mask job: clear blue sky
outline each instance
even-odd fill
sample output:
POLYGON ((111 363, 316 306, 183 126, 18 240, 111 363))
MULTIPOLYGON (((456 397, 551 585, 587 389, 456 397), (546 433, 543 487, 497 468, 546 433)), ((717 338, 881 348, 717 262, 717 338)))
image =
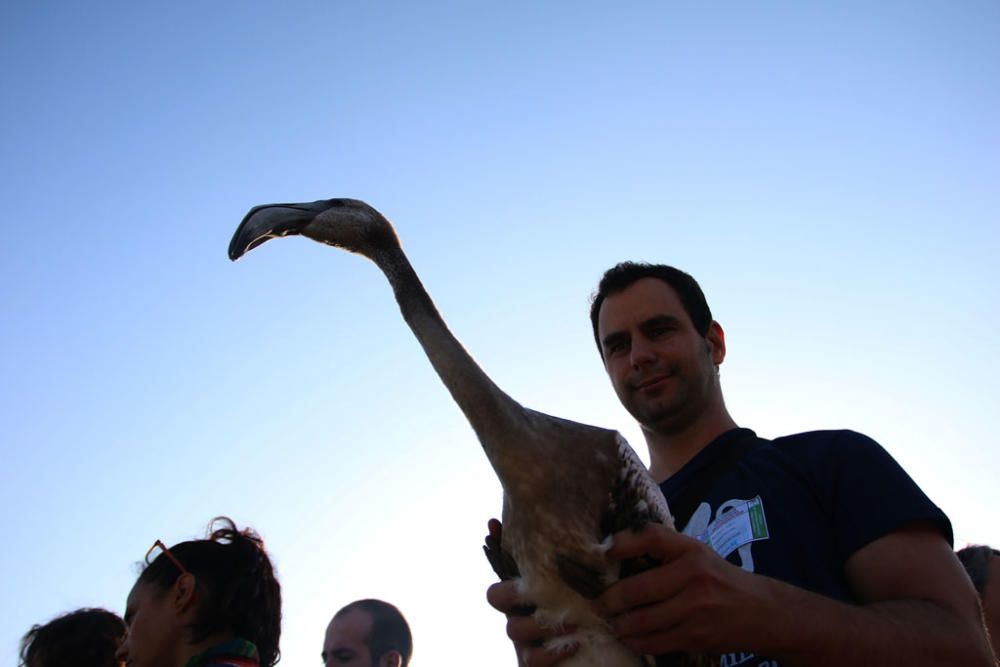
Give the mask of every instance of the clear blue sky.
POLYGON ((265 535, 285 591, 284 665, 318 664, 323 628, 332 611, 358 596, 389 598, 411 618, 416 638, 415 664, 510 664, 502 620, 483 600, 492 575, 478 549, 487 518, 498 514, 500 491, 475 439, 402 322, 384 278, 366 261, 299 239, 272 243, 233 265, 225 257, 229 237, 254 204, 345 196, 365 199, 394 220, 407 252, 452 328, 502 388, 533 409, 621 430, 641 452, 642 438, 613 396, 590 340, 587 297, 604 269, 625 258, 674 263, 698 276, 729 339, 723 381, 732 414, 765 436, 816 428, 855 428, 880 440, 954 520, 957 542, 1000 542, 995 506, 1000 467, 995 424, 1000 381, 1000 8, 995 2, 514 3, 400 2, 31 3, 15 0, 1 6, 0 199, 7 216, 0 252, 0 402, 1 655, 13 662, 18 639, 32 624, 85 604, 122 610, 138 561, 156 538, 171 542, 199 535, 210 517, 225 513, 265 535))

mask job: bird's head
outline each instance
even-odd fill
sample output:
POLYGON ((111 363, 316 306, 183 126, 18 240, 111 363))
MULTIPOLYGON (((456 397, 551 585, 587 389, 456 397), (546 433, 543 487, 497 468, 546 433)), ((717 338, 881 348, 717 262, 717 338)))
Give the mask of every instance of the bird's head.
POLYGON ((394 229, 385 217, 372 207, 360 200, 340 198, 304 203, 288 203, 257 206, 250 210, 236 230, 229 247, 229 258, 234 261, 250 250, 271 239, 292 235, 302 235, 322 243, 335 246, 373 259, 379 251, 399 247, 399 242, 394 229))

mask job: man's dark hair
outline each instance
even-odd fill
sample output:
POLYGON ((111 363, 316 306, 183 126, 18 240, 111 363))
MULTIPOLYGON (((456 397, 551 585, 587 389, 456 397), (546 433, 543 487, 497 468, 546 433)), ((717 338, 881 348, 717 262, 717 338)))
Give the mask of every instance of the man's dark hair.
MULTIPOLYGON (((192 629, 197 642, 217 632, 229 632, 256 644, 261 667, 272 667, 279 659, 281 608, 280 587, 261 537, 250 528, 239 530, 230 518, 219 517, 210 522, 207 539, 187 541, 170 547, 170 552, 194 578, 202 599, 192 629)), ((182 573, 165 552, 160 554, 140 574, 138 582, 156 585, 162 591, 168 590, 182 573)))
POLYGON ((594 338, 603 359, 603 350, 598 332, 598 320, 601 307, 605 299, 609 296, 622 291, 637 281, 644 278, 656 278, 666 283, 675 291, 698 333, 703 336, 707 334, 713 318, 705 297, 697 281, 688 273, 667 265, 631 262, 621 262, 605 272, 599 283, 597 291, 593 294, 590 313, 594 338))
POLYGON ((956 554, 964 566, 978 593, 982 595, 988 580, 990 560, 994 557, 1000 556, 1000 551, 984 545, 969 546, 959 550, 956 554))
POLYGON ((115 653, 126 635, 126 626, 123 620, 111 611, 95 608, 84 608, 58 617, 43 625, 34 625, 22 638, 20 650, 20 667, 62 667, 68 665, 78 665, 82 667, 117 667, 115 653))
POLYGON ((399 610, 392 604, 376 599, 362 599, 351 603, 342 608, 334 616, 334 620, 353 610, 360 610, 368 613, 372 620, 371 630, 366 642, 368 647, 372 664, 376 664, 381 657, 392 650, 400 654, 402 667, 408 666, 412 653, 412 635, 407 622, 399 610))

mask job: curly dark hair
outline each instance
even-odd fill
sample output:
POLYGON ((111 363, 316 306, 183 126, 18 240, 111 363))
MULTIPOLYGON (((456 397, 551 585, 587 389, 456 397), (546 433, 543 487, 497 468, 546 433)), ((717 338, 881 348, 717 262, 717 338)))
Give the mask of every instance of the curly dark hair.
POLYGON ((84 667, 117 667, 118 663, 115 659, 115 654, 126 633, 126 625, 118 615, 108 610, 97 608, 83 608, 60 616, 43 625, 35 625, 23 636, 20 647, 20 667, 66 667, 73 665, 84 667))
MULTIPOLYGON (((229 517, 217 517, 210 522, 206 539, 183 542, 171 547, 169 552, 194 576, 201 600, 193 629, 195 641, 200 641, 217 631, 230 632, 256 644, 261 667, 272 667, 280 658, 281 592, 261 536, 251 529, 239 530, 229 517)), ((177 567, 163 552, 147 564, 136 582, 154 584, 162 590, 170 589, 181 573, 177 567)))

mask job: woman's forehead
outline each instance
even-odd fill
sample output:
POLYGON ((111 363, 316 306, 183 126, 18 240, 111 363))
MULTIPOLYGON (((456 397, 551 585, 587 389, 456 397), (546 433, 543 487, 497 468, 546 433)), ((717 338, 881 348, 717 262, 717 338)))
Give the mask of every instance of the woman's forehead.
POLYGON ((124 620, 128 623, 137 610, 150 596, 152 592, 152 588, 150 584, 142 581, 137 581, 132 588, 127 597, 124 620))

